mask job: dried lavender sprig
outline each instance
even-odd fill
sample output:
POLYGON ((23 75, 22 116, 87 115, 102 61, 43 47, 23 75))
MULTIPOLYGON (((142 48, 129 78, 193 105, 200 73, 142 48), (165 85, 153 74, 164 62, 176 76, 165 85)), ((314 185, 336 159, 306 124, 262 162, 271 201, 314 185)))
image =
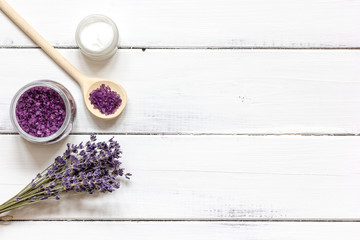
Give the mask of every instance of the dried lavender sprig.
POLYGON ((119 177, 124 177, 128 180, 131 176, 130 172, 125 174, 120 162, 121 154, 120 145, 112 138, 106 142, 96 142, 96 136, 92 135, 86 144, 80 143, 79 145, 67 144, 67 148, 63 155, 56 158, 54 163, 40 173, 22 190, 12 198, 0 206, 0 214, 4 212, 51 198, 59 200, 61 195, 70 191, 82 192, 86 191, 91 194, 96 191, 105 192, 111 192, 120 187, 119 177))

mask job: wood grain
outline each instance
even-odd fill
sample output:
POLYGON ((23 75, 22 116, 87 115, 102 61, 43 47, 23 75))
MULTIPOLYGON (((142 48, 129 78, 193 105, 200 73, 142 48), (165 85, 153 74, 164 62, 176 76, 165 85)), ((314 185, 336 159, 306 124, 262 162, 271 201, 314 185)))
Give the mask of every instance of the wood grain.
POLYGON ((116 236, 126 239, 132 239, 137 240, 146 239, 171 239, 176 240, 191 239, 203 239, 212 240, 225 239, 229 240, 233 239, 262 240, 301 240, 305 239, 312 240, 324 239, 331 240, 340 238, 350 240, 358 240, 360 236, 359 227, 360 223, 316 223, 310 222, 302 223, 298 222, 282 223, 254 222, 98 222, 18 222, 4 223, 0 224, 0 235, 1 239, 20 239, 18 234, 19 228, 30 236, 48 236, 53 240, 72 239, 81 239, 85 238, 89 240, 110 239, 116 236))
POLYGON ((20 87, 34 80, 50 79, 63 83, 74 96, 78 107, 78 112, 73 132, 77 133, 102 132, 160 134, 216 133, 225 134, 356 134, 360 134, 360 77, 360 69, 357 65, 360 61, 360 50, 330 50, 326 51, 312 50, 150 50, 143 52, 139 50, 121 50, 111 61, 100 64, 88 61, 76 50, 61 49, 61 53, 82 72, 87 76, 104 78, 117 81, 124 87, 128 95, 128 107, 117 120, 106 122, 92 118, 84 106, 80 90, 76 83, 48 58, 40 49, 16 49, 0 49, 0 80, 5 83, 0 90, 0 133, 14 133, 8 114, 10 101, 20 87))
MULTIPOLYGON (((131 181, 124 181, 121 189, 111 194, 83 195, 68 196, 59 201, 48 201, 29 207, 10 212, 17 219, 50 219, 54 220, 65 219, 140 220, 169 220, 180 219, 185 220, 212 219, 225 220, 263 219, 272 220, 276 219, 289 220, 296 219, 311 220, 359 220, 360 183, 359 147, 360 137, 339 137, 269 136, 265 137, 235 136, 140 136, 117 136, 124 153, 123 157, 124 167, 134 175, 131 181)), ((78 143, 86 140, 89 136, 73 136, 57 144, 43 146, 27 143, 18 136, 0 135, 0 151, 3 155, 0 161, 0 202, 4 202, 15 194, 39 172, 50 164, 56 156, 64 151, 65 142, 78 143)), ((107 139, 111 136, 103 135, 100 139, 107 139)))
MULTIPOLYGON (((153 48, 191 47, 199 48, 218 47, 234 48, 359 48, 360 34, 358 30, 360 23, 360 0, 351 1, 341 0, 337 1, 329 0, 197 0, 159 0, 153 1, 139 0, 135 1, 123 0, 105 0, 101 1, 93 0, 72 1, 68 0, 35 0, 31 1, 23 0, 8 0, 10 4, 52 44, 57 47, 75 47, 74 37, 76 27, 80 20, 89 14, 100 13, 109 16, 117 23, 120 34, 120 47, 153 48)), ((0 13, 0 47, 24 47, 35 45, 0 13)))

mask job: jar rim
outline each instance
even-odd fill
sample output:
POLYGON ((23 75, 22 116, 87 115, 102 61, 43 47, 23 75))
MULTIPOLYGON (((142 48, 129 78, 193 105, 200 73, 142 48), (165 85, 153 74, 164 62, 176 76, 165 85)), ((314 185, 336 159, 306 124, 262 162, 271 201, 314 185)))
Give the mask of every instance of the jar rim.
POLYGON ((76 30, 75 37, 76 42, 80 49, 82 53, 91 58, 95 58, 100 59, 112 56, 116 51, 118 46, 119 38, 118 28, 117 27, 114 21, 110 18, 104 15, 100 14, 91 14, 82 19, 79 23, 76 30), (109 45, 108 47, 101 51, 94 51, 85 47, 80 38, 80 35, 84 27, 90 23, 94 22, 97 21, 108 23, 112 28, 114 35, 114 37, 112 41, 109 45))
POLYGON ((60 84, 56 82, 51 80, 37 80, 27 84, 18 90, 12 100, 10 107, 10 117, 13 124, 16 129, 22 137, 31 142, 38 143, 48 143, 53 141, 59 138, 66 131, 67 127, 71 122, 71 104, 68 98, 61 88, 55 84, 60 84), (65 112, 66 112, 64 121, 61 126, 56 132, 49 136, 45 137, 39 137, 33 136, 24 131, 18 122, 16 115, 16 108, 19 98, 28 90, 35 87, 48 87, 57 92, 62 99, 64 103, 65 107, 65 112))

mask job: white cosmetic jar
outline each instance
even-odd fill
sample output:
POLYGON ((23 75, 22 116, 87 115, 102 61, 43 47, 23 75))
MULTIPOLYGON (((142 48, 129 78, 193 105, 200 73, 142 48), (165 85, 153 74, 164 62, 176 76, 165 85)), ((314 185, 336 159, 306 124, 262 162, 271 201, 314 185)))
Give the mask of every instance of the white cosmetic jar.
POLYGON ((99 61, 107 59, 114 55, 116 52, 118 47, 119 35, 117 27, 115 23, 109 18, 103 15, 94 14, 86 17, 78 24, 75 36, 76 42, 79 47, 81 52, 90 59, 99 61))

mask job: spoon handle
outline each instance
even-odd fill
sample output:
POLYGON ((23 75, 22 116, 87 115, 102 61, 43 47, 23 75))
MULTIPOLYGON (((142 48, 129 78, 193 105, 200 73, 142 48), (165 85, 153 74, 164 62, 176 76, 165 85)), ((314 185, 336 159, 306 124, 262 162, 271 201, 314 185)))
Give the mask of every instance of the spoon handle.
POLYGON ((71 64, 52 46, 31 26, 4 0, 0 0, 0 8, 8 17, 12 21, 35 43, 50 57, 51 57, 56 64, 57 64, 64 70, 74 79, 78 82, 81 87, 82 87, 86 77, 76 68, 71 64))

